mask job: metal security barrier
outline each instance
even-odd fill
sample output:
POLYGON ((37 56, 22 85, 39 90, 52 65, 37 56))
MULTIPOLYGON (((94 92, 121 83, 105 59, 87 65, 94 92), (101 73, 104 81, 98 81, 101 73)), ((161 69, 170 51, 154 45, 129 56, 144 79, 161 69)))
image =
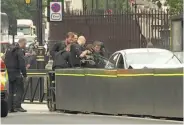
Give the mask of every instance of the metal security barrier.
POLYGON ((25 84, 25 89, 23 97, 23 102, 26 103, 44 103, 44 101, 46 101, 47 86, 48 80, 48 70, 39 70, 31 69, 27 71, 28 76, 28 80, 25 84))
MULTIPOLYGON (((50 103, 54 102, 54 110, 61 110, 82 112, 95 113, 111 114, 116 115, 123 114, 134 115, 149 116, 162 117, 183 118, 183 68, 179 69, 159 69, 151 70, 153 69, 131 70, 115 70, 93 69, 68 69, 56 70, 55 75, 55 81, 52 86, 54 91, 53 101, 50 101, 50 103)), ((47 106, 51 109, 53 107, 47 106)))
POLYGON ((56 109, 56 104, 55 97, 56 93, 55 89, 56 91, 55 86, 55 72, 53 71, 51 71, 48 73, 49 77, 48 76, 49 80, 48 78, 49 82, 47 84, 47 105, 50 111, 55 111, 56 109))

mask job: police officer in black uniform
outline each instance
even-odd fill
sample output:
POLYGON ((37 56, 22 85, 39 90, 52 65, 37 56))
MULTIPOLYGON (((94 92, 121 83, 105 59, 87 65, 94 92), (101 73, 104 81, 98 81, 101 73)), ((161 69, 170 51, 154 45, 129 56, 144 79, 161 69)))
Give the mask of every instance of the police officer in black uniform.
POLYGON ((96 65, 96 68, 104 68, 106 63, 105 64, 104 55, 103 51, 104 53, 103 49, 102 45, 103 47, 103 43, 99 41, 95 41, 94 43, 93 41, 93 50, 92 54, 94 61, 96 65))
POLYGON ((83 59, 86 55, 92 53, 88 50, 85 50, 84 46, 86 42, 86 40, 84 36, 80 36, 77 41, 77 43, 72 43, 70 49, 71 47, 70 51, 71 53, 71 57, 72 67, 79 67, 83 66, 81 64, 82 57, 83 59))
POLYGON ((24 59, 25 54, 23 50, 25 48, 26 44, 26 40, 25 38, 21 38, 20 40, 19 38, 18 44, 14 46, 10 46, 10 48, 8 48, 5 54, 5 63, 6 65, 9 78, 9 111, 12 112, 16 112, 18 111, 23 112, 27 112, 21 106, 22 98, 24 90, 23 76, 25 79, 27 76, 25 61, 25 57, 24 59))
POLYGON ((55 58, 55 54, 60 51, 65 49, 67 45, 71 43, 72 42, 74 37, 74 33, 72 32, 68 32, 68 33, 65 40, 64 41, 56 42, 53 46, 50 51, 50 54, 53 60, 55 58))
POLYGON ((71 68, 72 66, 70 52, 70 43, 66 48, 65 50, 62 50, 55 54, 55 59, 54 57, 53 65, 52 69, 55 70, 56 69, 67 68, 71 68))

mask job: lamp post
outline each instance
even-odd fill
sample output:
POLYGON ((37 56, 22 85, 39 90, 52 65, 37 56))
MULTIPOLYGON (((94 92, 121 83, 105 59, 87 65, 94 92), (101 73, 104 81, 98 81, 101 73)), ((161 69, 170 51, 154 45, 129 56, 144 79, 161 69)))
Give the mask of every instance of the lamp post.
MULTIPOLYGON (((44 62, 45 55, 43 43, 42 30, 42 0, 37 0, 37 10, 36 8, 37 12, 36 14, 37 16, 36 24, 37 34, 37 40, 39 44, 37 51, 37 68, 40 69, 44 69, 45 67, 45 60, 44 62)), ((32 4, 31 3, 31 0, 25 0, 25 4, 28 5, 32 4)))
MULTIPOLYGON (((37 22, 36 26, 37 30, 37 40, 39 43, 38 49, 37 52, 37 68, 40 69, 44 69, 45 67, 45 59, 44 61, 45 56, 45 52, 44 52, 45 50, 43 44, 42 28, 42 22, 43 24, 42 15, 42 0, 37 0, 37 13, 38 11, 37 15, 37 19, 36 23, 37 22)), ((26 0, 28 1, 30 0, 26 0)))

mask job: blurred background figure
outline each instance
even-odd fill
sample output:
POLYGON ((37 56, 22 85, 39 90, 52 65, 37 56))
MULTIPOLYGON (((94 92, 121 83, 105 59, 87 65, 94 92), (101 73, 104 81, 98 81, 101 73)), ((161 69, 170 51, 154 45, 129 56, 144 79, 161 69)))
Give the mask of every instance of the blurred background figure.
POLYGON ((36 66, 36 59, 37 51, 39 43, 35 40, 33 44, 29 45, 26 49, 25 57, 26 63, 26 68, 29 69, 34 67, 31 67, 35 64, 36 66))

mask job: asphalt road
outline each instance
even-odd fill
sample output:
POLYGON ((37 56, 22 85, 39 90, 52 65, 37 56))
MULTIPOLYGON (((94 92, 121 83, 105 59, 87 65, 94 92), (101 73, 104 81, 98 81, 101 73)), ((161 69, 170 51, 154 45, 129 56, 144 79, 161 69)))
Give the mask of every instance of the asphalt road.
POLYGON ((154 119, 144 118, 136 118, 121 116, 109 116, 95 115, 75 114, 69 114, 53 112, 49 112, 46 106, 47 105, 41 105, 35 104, 29 105, 31 104, 24 104, 23 107, 29 111, 26 113, 10 113, 8 117, 4 118, 1 119, 1 124, 183 124, 183 122, 177 121, 170 121, 154 119))

